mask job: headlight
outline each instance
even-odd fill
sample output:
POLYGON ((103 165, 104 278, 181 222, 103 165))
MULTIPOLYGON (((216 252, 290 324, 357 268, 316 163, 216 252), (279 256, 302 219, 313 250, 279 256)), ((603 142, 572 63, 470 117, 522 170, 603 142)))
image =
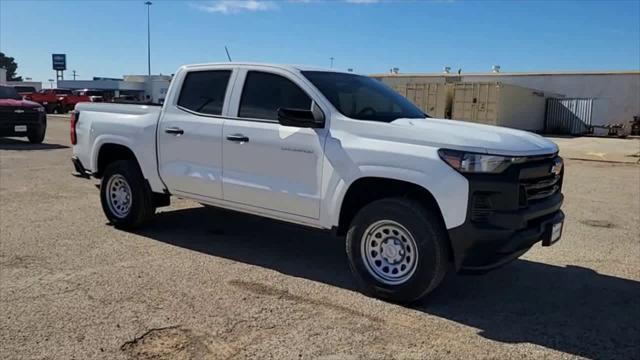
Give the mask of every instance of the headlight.
POLYGON ((45 112, 45 108, 43 107, 38 107, 35 109, 39 112, 45 112))
POLYGON ((500 173, 507 169, 511 164, 520 162, 525 159, 521 157, 511 157, 495 155, 475 153, 465 152, 456 150, 440 149, 438 152, 443 161, 444 161, 456 170, 462 173, 500 173))

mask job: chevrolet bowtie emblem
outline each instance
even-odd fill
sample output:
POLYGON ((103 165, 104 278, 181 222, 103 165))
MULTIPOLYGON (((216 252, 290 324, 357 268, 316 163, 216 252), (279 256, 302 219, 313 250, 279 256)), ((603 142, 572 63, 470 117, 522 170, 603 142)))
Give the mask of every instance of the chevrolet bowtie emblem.
POLYGON ((559 176, 562 170, 563 164, 562 160, 556 159, 554 160, 554 164, 551 166, 550 173, 555 174, 553 175, 559 176))

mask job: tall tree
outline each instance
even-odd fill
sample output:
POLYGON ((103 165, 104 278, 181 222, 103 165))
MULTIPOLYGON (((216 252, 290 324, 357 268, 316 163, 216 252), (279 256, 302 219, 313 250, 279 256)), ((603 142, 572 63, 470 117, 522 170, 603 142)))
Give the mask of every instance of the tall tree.
POLYGON ((16 71, 18 66, 13 57, 7 57, 4 53, 0 52, 0 68, 6 69, 6 73, 7 81, 22 81, 22 77, 16 75, 16 71))

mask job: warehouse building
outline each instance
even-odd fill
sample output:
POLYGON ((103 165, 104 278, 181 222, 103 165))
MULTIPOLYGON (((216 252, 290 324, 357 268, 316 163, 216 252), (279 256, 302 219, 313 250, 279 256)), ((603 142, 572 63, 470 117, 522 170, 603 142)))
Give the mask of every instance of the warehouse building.
POLYGON ((33 81, 7 81, 7 72, 5 68, 0 68, 0 85, 5 86, 9 86, 16 87, 20 91, 25 91, 25 89, 29 89, 29 91, 39 91, 42 87, 42 83, 33 81))
POLYGON ((623 124, 627 133, 634 116, 640 115, 640 71, 571 72, 504 73, 499 71, 499 67, 494 67, 494 73, 451 74, 446 67, 444 73, 430 74, 405 74, 396 72, 370 75, 392 87, 415 103, 432 116, 493 124, 541 132, 581 134, 591 131, 599 135, 608 130, 597 128, 604 125, 623 124))

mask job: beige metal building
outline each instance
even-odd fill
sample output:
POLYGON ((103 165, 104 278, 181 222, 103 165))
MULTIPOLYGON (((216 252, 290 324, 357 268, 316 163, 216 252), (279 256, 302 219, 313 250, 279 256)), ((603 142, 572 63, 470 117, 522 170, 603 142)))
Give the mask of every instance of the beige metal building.
POLYGON ((491 83, 462 83, 452 84, 453 89, 452 106, 452 119, 462 120, 539 132, 544 131, 545 103, 545 96, 544 92, 517 86, 493 82, 491 83))
MULTIPOLYGON (((625 124, 628 129, 633 116, 640 115, 640 71, 607 71, 605 72, 584 72, 488 73, 458 74, 432 73, 414 74, 392 73, 370 75, 389 85, 411 100, 432 116, 483 122, 483 117, 491 117, 492 109, 485 105, 484 111, 480 104, 473 107, 468 104, 466 108, 458 106, 456 112, 455 90, 457 85, 459 95, 463 90, 468 99, 468 91, 482 91, 462 84, 503 84, 503 88, 495 93, 499 95, 496 117, 498 125, 508 126, 531 130, 544 129, 544 98, 570 98, 593 99, 593 107, 590 120, 592 125, 601 125, 617 123, 625 124), (531 98, 531 103, 524 104, 519 111, 514 111, 512 102, 521 102, 531 98), (538 115, 525 119, 526 113, 531 111, 542 115, 542 124, 538 115), (521 90, 526 89, 541 101, 536 101, 521 90), (523 120, 508 119, 507 114, 519 118, 523 120), (468 112, 477 112, 476 117, 468 112), (427 96, 422 89, 428 89, 427 96)), ((477 101, 481 101, 482 97, 478 92, 477 101)), ((491 97, 491 90, 486 90, 491 97)))

